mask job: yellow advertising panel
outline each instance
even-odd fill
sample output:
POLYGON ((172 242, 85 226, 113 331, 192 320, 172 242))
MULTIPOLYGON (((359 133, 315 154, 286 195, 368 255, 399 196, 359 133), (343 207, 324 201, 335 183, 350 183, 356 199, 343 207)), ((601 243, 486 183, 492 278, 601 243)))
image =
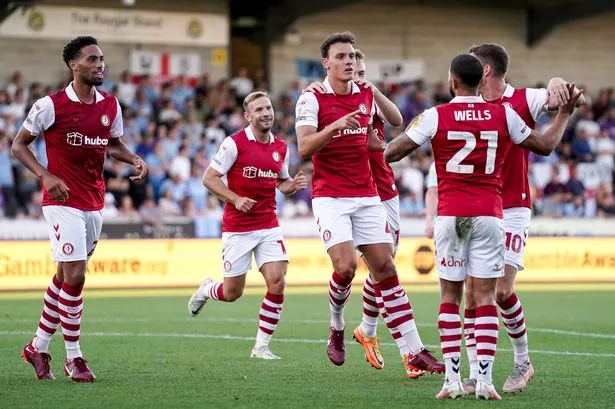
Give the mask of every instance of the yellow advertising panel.
MULTIPOLYGON (((93 288, 177 287, 198 285, 205 277, 222 279, 221 241, 213 239, 185 239, 153 240, 107 240, 99 242, 94 255, 88 265, 87 286, 93 288)), ((518 274, 519 282, 578 282, 615 281, 615 238, 531 238, 526 249, 525 260, 526 270, 518 274)), ((0 290, 33 289, 45 289, 56 267, 51 258, 50 245, 44 241, 1 241, 0 246, 0 290)), ((286 245, 291 261, 287 275, 288 285, 326 284, 331 276, 332 267, 320 239, 286 239, 286 245)), ((403 283, 437 283, 436 264, 432 241, 416 238, 402 238, 396 263, 400 279, 403 283)), ((264 281, 253 265, 253 270, 247 275, 247 285, 262 285, 264 281)), ((364 265, 360 262, 355 280, 362 280, 367 273, 364 265)))

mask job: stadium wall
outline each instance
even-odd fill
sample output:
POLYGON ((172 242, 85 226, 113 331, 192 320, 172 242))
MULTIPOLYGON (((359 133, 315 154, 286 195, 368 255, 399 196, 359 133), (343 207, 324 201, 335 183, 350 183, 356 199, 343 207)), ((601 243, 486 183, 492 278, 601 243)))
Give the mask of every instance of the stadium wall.
POLYGON ((323 39, 331 32, 349 30, 356 35, 360 48, 365 52, 369 60, 396 59, 424 59, 424 79, 429 83, 447 79, 448 64, 453 56, 475 43, 494 42, 504 45, 511 54, 509 77, 512 83, 522 86, 534 85, 540 81, 546 83, 552 76, 560 76, 586 86, 590 94, 605 86, 612 86, 615 67, 612 42, 615 37, 615 12, 559 25, 544 39, 531 49, 525 45, 526 27, 526 12, 522 9, 485 9, 459 6, 443 8, 403 4, 398 1, 387 4, 363 3, 341 8, 336 11, 318 14, 301 19, 295 24, 292 35, 274 44, 271 50, 272 85, 274 94, 282 92, 297 75, 296 60, 300 58, 320 60, 319 48, 323 39))
MULTIPOLYGON (((221 241, 216 239, 193 239, 145 240, 103 240, 97 246, 95 254, 89 263, 87 274, 88 288, 108 288, 195 287, 207 276, 222 280, 221 241)), ((615 282, 615 238, 533 238, 526 249, 525 260, 526 270, 518 274, 518 282, 615 282)), ((0 247, 0 290, 45 289, 56 266, 51 259, 49 243, 45 241, 4 241, 0 247)), ((330 280, 331 268, 330 261, 320 239, 308 239, 289 238, 284 241, 291 260, 286 280, 289 285, 325 285, 330 280)), ((401 238, 396 263, 401 282, 408 284, 437 283, 436 263, 442 262, 435 258, 432 240, 417 238, 401 238)), ((263 285, 264 281, 259 273, 254 270, 247 274, 247 285, 263 285)), ((368 272, 360 259, 355 282, 362 282, 368 272)))
MULTIPOLYGON (((2 54, 0 61, 0 72, 4 77, 0 81, 4 82, 14 71, 19 70, 28 81, 35 79, 45 85, 55 85, 69 73, 62 60, 62 50, 65 44, 72 36, 67 36, 67 40, 43 40, 37 39, 4 37, 0 36, 0 47, 2 54)), ((209 73, 211 80, 215 80, 228 77, 228 65, 214 61, 216 49, 212 47, 202 47, 130 43, 115 43, 108 41, 100 41, 110 75, 113 80, 117 80, 121 71, 129 69, 130 65, 130 51, 134 49, 164 53, 199 53, 201 57, 202 73, 209 73)), ((163 11, 208 13, 228 15, 228 2, 224 0, 197 1, 185 0, 176 0, 172 2, 158 0, 146 1, 148 2, 137 1, 136 6, 126 10, 163 11)), ((115 9, 122 9, 120 0, 81 1, 75 0, 52 1, 39 1, 40 6, 85 7, 115 9)), ((178 27, 179 31, 186 27, 178 27)))

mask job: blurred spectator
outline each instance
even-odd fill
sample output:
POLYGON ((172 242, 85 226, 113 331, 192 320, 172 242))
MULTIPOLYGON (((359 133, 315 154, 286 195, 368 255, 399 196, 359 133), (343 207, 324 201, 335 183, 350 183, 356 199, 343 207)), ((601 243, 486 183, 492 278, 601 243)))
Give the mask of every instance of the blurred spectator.
POLYGON ((181 144, 178 150, 178 154, 172 160, 169 168, 169 172, 173 175, 178 175, 181 181, 186 181, 190 177, 191 171, 191 165, 189 155, 188 148, 186 144, 181 144))
POLYGON ((577 161, 582 162, 592 162, 594 159, 594 154, 591 148, 587 129, 581 127, 578 131, 576 140, 572 144, 572 152, 573 156, 577 161))
POLYGON ((236 76, 230 81, 230 87, 234 90, 238 105, 241 104, 246 96, 254 90, 254 82, 249 78, 248 73, 248 69, 243 66, 239 68, 236 76))
POLYGON ((599 187, 597 191, 597 198, 598 214, 603 217, 611 217, 615 215, 615 197, 613 194, 613 189, 612 185, 606 183, 602 183, 599 187))
POLYGON ((114 195, 108 192, 104 196, 104 206, 102 210, 102 214, 104 219, 111 218, 115 218, 118 214, 118 210, 115 205, 116 201, 114 195))
POLYGON ((129 221, 139 221, 141 218, 140 213, 134 208, 132 200, 130 196, 124 196, 121 200, 119 208, 117 210, 117 217, 120 217, 129 221))
POLYGON ((543 216, 561 217, 563 213, 563 205, 566 192, 567 192, 566 187, 560 180, 560 172, 557 166, 552 166, 551 178, 544 189, 544 197, 542 213, 543 216))
POLYGON ((15 217, 17 213, 17 203, 14 179, 13 170, 10 155, 10 151, 9 140, 4 131, 0 131, 0 190, 3 206, 3 217, 15 217))
POLYGON ((413 191, 405 190, 400 193, 400 215, 406 217, 417 217, 422 215, 424 211, 423 201, 417 199, 417 195, 413 191))
POLYGON ((609 172, 613 171, 614 167, 615 151, 615 143, 609 136, 608 129, 602 129, 599 135, 599 138, 595 141, 595 145, 596 163, 602 166, 609 172))
POLYGON ((125 174, 126 170, 122 162, 116 161, 112 161, 111 166, 104 170, 103 174, 106 181, 106 191, 114 196, 114 203, 121 203, 122 198, 127 195, 128 195, 130 187, 130 183, 125 174))
MULTIPOLYGON (((119 217, 157 224, 164 215, 192 217, 200 235, 219 235, 222 203, 202 186, 202 176, 224 138, 246 125, 241 104, 243 96, 253 90, 269 88, 262 68, 255 70, 251 79, 247 68, 243 66, 232 80, 222 79, 214 83, 206 72, 193 87, 187 77, 168 78, 134 77, 128 72, 122 72, 116 79, 110 70, 103 86, 118 96, 124 116, 124 142, 135 149, 151 168, 146 181, 136 182, 128 180, 133 169, 109 159, 105 165, 104 174, 108 191, 105 197, 104 217, 119 217)), ((562 144, 548 157, 530 154, 531 190, 536 209, 545 215, 578 217, 609 216, 613 209, 612 188, 615 151, 615 101, 612 88, 597 91, 594 99, 586 92, 588 104, 578 109, 573 116, 562 144), (550 166, 557 166, 559 174, 554 178, 550 166)), ((6 142, 0 149, 0 207, 5 217, 40 217, 41 186, 37 178, 9 155, 6 142)), ((39 98, 67 85, 69 81, 66 77, 53 86, 27 81, 16 71, 0 92, 0 132, 4 131, 9 140, 14 137, 31 105, 39 98)), ((394 165, 403 217, 422 217, 425 174, 433 158, 429 146, 425 146, 394 165)), ((450 100, 447 84, 442 82, 431 85, 420 80, 409 83, 378 85, 397 104, 407 123, 432 105, 442 104, 450 100)), ((312 162, 303 160, 298 156, 294 122, 296 101, 302 90, 302 79, 289 81, 288 88, 272 98, 276 103, 276 120, 273 132, 288 143, 291 175, 302 169, 306 175, 311 175, 312 162)), ((311 214, 311 193, 309 188, 290 197, 278 194, 278 212, 282 218, 304 217, 311 214)), ((41 137, 32 142, 32 151, 43 164, 47 164, 45 140, 41 137)), ((539 117, 537 128, 543 130, 552 123, 554 112, 539 117)), ((387 141, 398 135, 401 130, 385 126, 385 137, 387 141)))
POLYGON ((135 99, 137 89, 136 85, 132 83, 129 72, 126 70, 121 73, 120 77, 120 81, 117 85, 118 91, 118 99, 123 107, 131 107, 135 99))

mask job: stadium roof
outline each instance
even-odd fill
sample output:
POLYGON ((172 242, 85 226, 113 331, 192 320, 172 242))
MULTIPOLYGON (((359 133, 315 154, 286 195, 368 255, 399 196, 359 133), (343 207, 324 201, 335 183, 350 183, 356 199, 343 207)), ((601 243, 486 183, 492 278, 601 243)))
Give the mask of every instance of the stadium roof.
MULTIPOLYGON (((365 2, 392 5, 402 5, 413 4, 436 7, 457 6, 492 8, 523 9, 527 10, 527 21, 526 44, 531 47, 543 38, 555 27, 564 23, 598 14, 615 9, 615 0, 451 0, 308 0, 267 0, 263 2, 240 0, 227 0, 234 32, 233 34, 247 36, 264 45, 284 34, 291 25, 301 17, 342 7, 347 5, 365 2)), ((0 23, 14 11, 47 2, 43 0, 10 0, 0 2, 0 23)))
MULTIPOLYGON (((373 3, 393 5, 401 5, 412 4, 442 7, 453 5, 460 6, 492 8, 523 9, 527 10, 527 21, 526 44, 531 47, 543 38, 555 27, 564 23, 598 14, 615 9, 615 0, 609 0, 490 0, 367 0, 373 3)), ((363 2, 359 0, 270 0, 266 2, 245 2, 245 0, 229 0, 231 20, 236 28, 243 34, 268 42, 283 34, 294 21, 307 15, 326 11, 347 5, 363 2)))

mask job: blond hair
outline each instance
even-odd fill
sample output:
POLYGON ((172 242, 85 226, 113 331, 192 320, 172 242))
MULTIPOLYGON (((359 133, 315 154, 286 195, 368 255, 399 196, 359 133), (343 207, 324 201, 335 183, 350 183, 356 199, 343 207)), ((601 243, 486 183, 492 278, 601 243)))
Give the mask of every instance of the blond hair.
POLYGON ((355 55, 357 60, 365 60, 365 55, 360 49, 356 48, 355 51, 355 55))
POLYGON ((256 91, 249 94, 244 98, 243 105, 245 111, 247 112, 248 110, 248 105, 255 100, 262 97, 269 98, 268 94, 266 92, 260 91, 256 91))

